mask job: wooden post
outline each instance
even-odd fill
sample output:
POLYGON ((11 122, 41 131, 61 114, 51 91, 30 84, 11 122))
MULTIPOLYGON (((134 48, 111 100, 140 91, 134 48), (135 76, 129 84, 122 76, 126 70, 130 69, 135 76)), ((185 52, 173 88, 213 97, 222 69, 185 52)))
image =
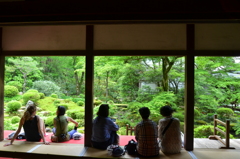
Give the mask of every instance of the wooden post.
POLYGON ((86 48, 87 52, 86 59, 86 69, 85 96, 85 101, 86 105, 85 110, 85 130, 84 145, 90 147, 91 145, 92 128, 93 112, 93 80, 94 68, 94 64, 93 49, 93 26, 91 25, 87 25, 86 28, 86 48))
POLYGON ((2 29, 0 26, 0 89, 1 87, 0 92, 0 140, 1 142, 4 138, 4 72, 5 68, 4 70, 5 62, 5 57, 2 53, 2 29))
POLYGON ((214 118, 214 135, 217 135, 217 131, 216 131, 215 127, 217 127, 217 123, 216 118, 217 120, 217 115, 215 113, 214 118))
POLYGON ((126 124, 126 135, 128 135, 129 124, 126 124))
POLYGON ((229 148, 230 146, 229 142, 230 138, 230 134, 229 136, 230 132, 230 121, 228 118, 226 121, 226 148, 229 148))

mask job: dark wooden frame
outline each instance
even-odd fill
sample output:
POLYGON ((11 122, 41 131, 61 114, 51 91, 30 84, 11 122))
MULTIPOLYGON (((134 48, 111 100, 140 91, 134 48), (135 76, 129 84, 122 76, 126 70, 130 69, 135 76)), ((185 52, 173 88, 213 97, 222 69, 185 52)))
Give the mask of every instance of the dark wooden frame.
MULTIPOLYGON (((4 119, 3 110, 3 98, 4 76, 4 62, 5 56, 86 56, 86 89, 85 96, 86 94, 85 125, 85 146, 91 146, 92 123, 93 111, 92 107, 93 103, 93 88, 94 56, 140 56, 138 55, 147 56, 185 56, 186 59, 185 64, 186 67, 185 72, 185 112, 185 133, 184 140, 185 138, 184 148, 189 151, 191 151, 194 149, 193 144, 194 108, 194 56, 240 56, 240 50, 234 50, 224 51, 216 50, 196 51, 195 48, 195 34, 194 36, 195 24, 187 24, 186 27, 187 47, 186 45, 187 50, 122 50, 94 50, 93 42, 94 36, 94 25, 86 25, 86 50, 76 50, 64 51, 60 50, 50 51, 1 51, 2 37, 2 28, 0 28, 0 93, 0 140, 3 140, 3 129, 4 131, 3 123, 4 119)), ((4 152, 5 156, 13 157, 17 154, 17 157, 22 157, 35 156, 33 157, 41 156, 45 156, 42 154, 28 154, 15 152, 14 155, 8 152, 4 152)), ((54 155, 46 155, 55 158, 54 155)))

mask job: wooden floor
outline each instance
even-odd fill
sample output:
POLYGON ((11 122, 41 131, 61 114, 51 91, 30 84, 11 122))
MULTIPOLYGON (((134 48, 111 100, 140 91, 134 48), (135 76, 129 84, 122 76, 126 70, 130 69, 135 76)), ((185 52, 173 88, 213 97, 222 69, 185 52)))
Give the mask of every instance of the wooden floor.
MULTIPOLYGON (((197 148, 202 148, 207 149, 205 148, 213 149, 211 148, 216 149, 217 149, 221 147, 225 147, 225 145, 221 143, 221 142, 217 140, 213 140, 200 138, 194 138, 194 149, 197 148)), ((236 149, 240 149, 240 139, 230 139, 230 147, 234 147, 236 149)))
MULTIPOLYGON (((143 159, 136 156, 131 156, 126 153, 124 156, 119 157, 115 157, 109 156, 107 150, 98 150, 90 147, 86 147, 82 144, 73 144, 55 143, 51 143, 51 145, 44 145, 41 143, 37 142, 15 141, 13 145, 5 147, 3 145, 9 141, 5 140, 0 143, 0 157, 22 158, 47 159, 49 158, 54 159, 67 159, 65 158, 72 159, 78 158, 87 159, 97 158, 106 159, 120 158, 133 159, 143 159)), ((221 142, 217 140, 202 139, 194 138, 194 151, 187 151, 183 148, 180 154, 165 154, 160 151, 160 155, 152 159, 216 159, 240 159, 240 139, 230 139, 230 147, 234 147, 236 149, 218 149, 224 146, 221 142)))

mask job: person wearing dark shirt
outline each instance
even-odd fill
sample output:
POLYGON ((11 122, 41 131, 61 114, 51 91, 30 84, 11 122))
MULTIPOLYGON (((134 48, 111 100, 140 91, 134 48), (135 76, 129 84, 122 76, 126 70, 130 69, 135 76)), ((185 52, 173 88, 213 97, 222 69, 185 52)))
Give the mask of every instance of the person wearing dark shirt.
POLYGON ((149 120, 150 112, 149 108, 145 107, 143 107, 139 109, 139 112, 142 118, 142 121, 136 125, 135 132, 135 138, 137 142, 137 154, 143 157, 155 157, 159 155, 159 151, 158 140, 157 141, 158 135, 158 131, 157 124, 151 120, 149 120))
POLYGON ((39 142, 42 138, 45 145, 49 145, 49 142, 46 141, 44 137, 44 130, 43 125, 44 125, 43 121, 40 117, 36 115, 36 105, 33 103, 29 105, 28 106, 25 112, 24 113, 23 117, 20 119, 19 126, 14 136, 11 140, 10 143, 7 143, 3 146, 8 146, 13 144, 13 142, 16 138, 20 132, 22 127, 23 127, 25 133, 26 141, 39 142))
POLYGON ((92 145, 94 148, 106 150, 108 146, 112 144, 117 145, 118 143, 119 137, 116 132, 117 131, 119 130, 119 126, 112 121, 111 118, 107 117, 109 116, 109 108, 108 104, 102 104, 99 108, 99 109, 97 113, 97 117, 94 119, 93 124, 92 132, 92 136, 91 141, 92 139, 92 145))

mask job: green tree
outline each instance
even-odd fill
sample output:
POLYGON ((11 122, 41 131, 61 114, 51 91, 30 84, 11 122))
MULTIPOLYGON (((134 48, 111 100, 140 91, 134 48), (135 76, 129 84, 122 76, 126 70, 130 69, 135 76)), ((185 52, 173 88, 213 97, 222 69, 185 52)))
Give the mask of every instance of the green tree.
POLYGON ((33 58, 31 57, 19 57, 17 58, 10 58, 8 59, 9 63, 12 63, 13 65, 6 66, 6 70, 9 72, 13 72, 17 70, 19 70, 21 73, 24 80, 23 83, 23 92, 27 91, 26 90, 27 81, 28 77, 30 74, 38 71, 42 69, 39 67, 37 67, 38 65, 37 61, 33 60, 33 58))

